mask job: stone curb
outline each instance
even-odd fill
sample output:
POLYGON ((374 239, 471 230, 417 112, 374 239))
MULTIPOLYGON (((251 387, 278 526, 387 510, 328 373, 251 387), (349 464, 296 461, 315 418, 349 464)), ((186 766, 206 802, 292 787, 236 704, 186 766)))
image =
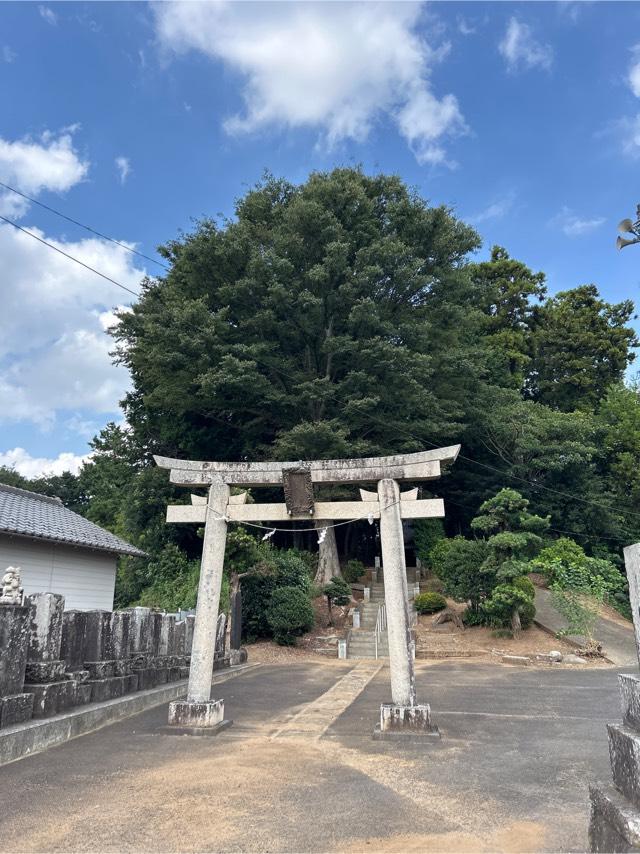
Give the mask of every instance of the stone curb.
MULTIPOLYGON (((108 725, 185 695, 188 682, 184 680, 137 692, 104 702, 89 704, 51 718, 33 719, 25 723, 0 729, 0 766, 16 761, 108 725)), ((214 675, 213 684, 223 682, 249 669, 260 667, 258 663, 228 668, 224 673, 214 675)))
MULTIPOLYGON (((546 633, 557 639, 557 632, 544 624, 534 617, 533 623, 535 625, 546 633)), ((561 640, 567 643, 575 649, 579 651, 582 647, 580 643, 576 641, 570 636, 563 636, 561 640)), ((601 655, 601 659, 610 664, 615 665, 615 663, 605 655, 601 655)))

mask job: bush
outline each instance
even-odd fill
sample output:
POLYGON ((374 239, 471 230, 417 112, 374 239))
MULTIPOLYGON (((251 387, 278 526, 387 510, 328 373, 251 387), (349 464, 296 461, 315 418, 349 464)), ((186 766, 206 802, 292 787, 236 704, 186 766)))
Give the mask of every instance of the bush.
POLYGON ((536 613, 536 609, 533 601, 529 601, 520 606, 519 612, 520 616, 521 625, 523 629, 529 628, 532 624, 536 613))
POLYGON ((295 645, 296 638, 313 628, 314 620, 314 613, 307 594, 299 587, 285 586, 277 589, 273 592, 266 613, 266 618, 277 643, 283 645, 295 645))
POLYGON ((344 580, 350 583, 357 583, 360 578, 365 574, 365 565, 359 560, 352 559, 347 562, 342 572, 344 580))
POLYGON ((298 587, 308 595, 311 589, 312 581, 312 565, 306 557, 307 553, 292 549, 279 551, 273 550, 271 556, 276 568, 276 587, 290 586, 298 587))
POLYGON ((484 613, 479 610, 475 610, 471 608, 467 608, 462 615, 462 619, 465 626, 470 626, 470 627, 482 625, 486 623, 487 619, 484 613))
POLYGON ((272 630, 267 617, 267 610, 274 591, 284 587, 295 587, 301 590, 308 599, 312 591, 312 564, 307 557, 308 553, 292 549, 279 551, 270 546, 266 547, 259 545, 259 554, 266 556, 254 565, 255 572, 242 579, 242 607, 243 635, 250 642, 262 637, 272 637, 272 630))
POLYGON ((441 594, 434 592, 426 592, 415 596, 414 603, 416 610, 419 614, 431 614, 443 609, 447 606, 446 599, 441 594))
POLYGON ((555 586, 561 589, 590 590, 597 596, 605 594, 612 597, 624 590, 625 578, 613 563, 605 559, 588 557, 580 545, 569 538, 560 538, 542 550, 532 563, 532 568, 546 576, 551 586, 555 586))
POLYGON ((481 601, 489 595, 495 583, 495 571, 484 572, 482 568, 488 553, 487 543, 483 540, 467 540, 461 537, 439 541, 431 552, 432 569, 444 584, 445 592, 457 601, 470 601, 472 609, 477 610, 481 601))
POLYGON ((330 599, 332 604, 345 605, 349 603, 351 599, 351 586, 342 578, 337 576, 332 578, 331 582, 322 588, 323 595, 330 599))
POLYGON ((521 613, 522 607, 532 604, 531 599, 521 590, 512 584, 500 584, 495 587, 490 598, 482 604, 482 610, 486 616, 489 624, 498 628, 510 628, 512 624, 512 619, 515 612, 521 613))
POLYGON ((513 580, 512 584, 528 596, 533 601, 535 597, 535 587, 532 581, 526 576, 519 576, 513 580))

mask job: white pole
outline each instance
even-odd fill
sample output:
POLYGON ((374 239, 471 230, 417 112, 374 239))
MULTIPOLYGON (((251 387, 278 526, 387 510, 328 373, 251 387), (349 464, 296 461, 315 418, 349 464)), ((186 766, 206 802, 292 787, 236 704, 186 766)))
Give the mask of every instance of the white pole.
POLYGON ((210 703, 217 624, 226 541, 227 523, 225 519, 230 491, 229 487, 226 483, 216 482, 211 485, 209 491, 195 621, 187 698, 188 703, 210 703))
POLYGON ((414 706, 416 698, 414 669, 411 648, 410 623, 408 610, 406 568, 404 552, 404 542, 400 506, 400 492, 397 482, 392 479, 384 479, 378 482, 378 494, 380 509, 380 529, 389 650, 391 678, 392 703, 402 706, 414 706))
POLYGON ((640 543, 638 543, 624 548, 624 556, 626 569, 626 573, 629 586, 629 596, 636 641, 636 647, 639 660, 640 660, 640 543))

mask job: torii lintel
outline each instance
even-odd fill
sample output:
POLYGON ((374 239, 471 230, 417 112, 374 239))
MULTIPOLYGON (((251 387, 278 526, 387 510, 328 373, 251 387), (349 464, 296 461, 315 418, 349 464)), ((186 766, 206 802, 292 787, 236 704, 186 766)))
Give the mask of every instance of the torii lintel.
POLYGON ((424 481, 438 478, 441 474, 441 464, 454 462, 460 450, 460 444, 416 453, 364 458, 281 462, 219 462, 189 461, 159 456, 153 457, 160 468, 170 469, 170 481, 176 485, 189 486, 208 486, 215 482, 241 486, 266 486, 283 484, 284 471, 303 467, 309 470, 312 483, 336 484, 376 482, 386 478, 402 481, 424 481))

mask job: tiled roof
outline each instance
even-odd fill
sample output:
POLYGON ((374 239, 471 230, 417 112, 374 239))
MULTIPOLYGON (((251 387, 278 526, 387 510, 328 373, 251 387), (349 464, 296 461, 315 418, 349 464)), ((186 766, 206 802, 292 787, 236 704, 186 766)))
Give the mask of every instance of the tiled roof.
POLYGON ((51 497, 6 485, 0 483, 0 533, 14 534, 34 539, 68 544, 111 553, 139 556, 145 556, 145 553, 116 536, 65 507, 59 498, 51 497))

